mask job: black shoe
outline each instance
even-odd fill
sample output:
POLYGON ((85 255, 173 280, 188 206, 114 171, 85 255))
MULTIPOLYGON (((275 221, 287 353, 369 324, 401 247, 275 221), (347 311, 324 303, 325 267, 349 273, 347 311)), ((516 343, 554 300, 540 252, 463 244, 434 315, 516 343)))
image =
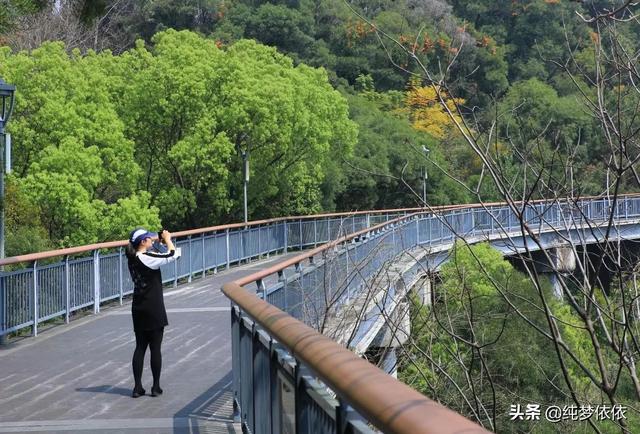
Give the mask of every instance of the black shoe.
POLYGON ((159 387, 152 387, 151 392, 151 396, 154 397, 159 396, 163 394, 163 390, 159 387))
POLYGON ((134 388, 132 392, 132 398, 137 398, 141 396, 145 395, 146 391, 142 388, 134 388))

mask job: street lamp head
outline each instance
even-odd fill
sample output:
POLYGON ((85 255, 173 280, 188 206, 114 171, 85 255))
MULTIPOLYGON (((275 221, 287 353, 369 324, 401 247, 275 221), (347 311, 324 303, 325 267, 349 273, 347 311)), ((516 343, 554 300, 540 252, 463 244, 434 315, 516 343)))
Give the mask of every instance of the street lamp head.
POLYGON ((427 154, 431 151, 424 145, 422 145, 422 151, 426 154, 427 154))
POLYGON ((14 103, 14 98, 16 87, 12 85, 5 82, 0 78, 0 133, 4 133, 4 129, 9 120, 13 109, 14 103))

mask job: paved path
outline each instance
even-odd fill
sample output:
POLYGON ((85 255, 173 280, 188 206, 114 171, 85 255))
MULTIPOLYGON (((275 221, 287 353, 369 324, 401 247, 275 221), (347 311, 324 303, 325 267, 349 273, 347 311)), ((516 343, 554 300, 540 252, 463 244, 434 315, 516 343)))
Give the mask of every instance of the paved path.
MULTIPOLYGON (((239 424, 233 424, 232 416, 230 318, 229 302, 220 291, 222 284, 269 266, 292 254, 242 266, 165 291, 165 301, 170 325, 164 330, 162 384, 165 394, 155 398, 147 396, 136 399, 130 397, 132 385, 131 360, 135 345, 128 299, 124 305, 105 309, 101 312, 43 332, 36 338, 26 338, 0 348, 0 432, 94 433, 229 433, 240 432, 239 424)), ((147 351, 142 385, 149 391, 152 383, 147 351)))

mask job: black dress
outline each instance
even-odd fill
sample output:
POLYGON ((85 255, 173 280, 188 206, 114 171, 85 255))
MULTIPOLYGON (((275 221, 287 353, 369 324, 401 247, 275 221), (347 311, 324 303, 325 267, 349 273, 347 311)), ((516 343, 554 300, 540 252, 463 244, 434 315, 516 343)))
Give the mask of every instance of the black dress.
POLYGON ((163 287, 160 266, 173 261, 180 256, 174 250, 163 254, 149 253, 138 253, 135 257, 129 258, 128 266, 134 285, 134 289, 132 305, 132 314, 134 331, 156 330, 168 326, 168 321, 163 296, 163 287))

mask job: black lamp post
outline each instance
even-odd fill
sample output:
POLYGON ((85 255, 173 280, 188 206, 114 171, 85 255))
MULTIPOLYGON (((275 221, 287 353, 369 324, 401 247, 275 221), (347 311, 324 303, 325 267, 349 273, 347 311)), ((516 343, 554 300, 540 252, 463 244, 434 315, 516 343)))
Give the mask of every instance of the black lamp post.
MULTIPOLYGON (((4 258, 5 254, 5 206, 4 177, 6 169, 8 152, 6 151, 7 143, 7 136, 5 132, 5 128, 8 122, 12 112, 14 104, 15 86, 4 82, 0 77, 0 258, 4 258)), ((0 332, 6 330, 5 305, 4 283, 0 280, 0 332)), ((6 343, 6 335, 0 334, 0 345, 6 343)))
POLYGON ((15 86, 4 82, 0 77, 0 133, 1 137, 0 148, 0 159, 1 163, 0 172, 0 205, 1 209, 0 216, 0 258, 4 258, 5 253, 4 218, 5 211, 4 182, 4 178, 8 153, 6 149, 7 144, 5 128, 10 118, 14 104, 15 86))
POLYGON ((0 134, 4 134, 4 129, 10 118, 13 108, 14 103, 15 85, 12 85, 5 82, 0 77, 0 134))

